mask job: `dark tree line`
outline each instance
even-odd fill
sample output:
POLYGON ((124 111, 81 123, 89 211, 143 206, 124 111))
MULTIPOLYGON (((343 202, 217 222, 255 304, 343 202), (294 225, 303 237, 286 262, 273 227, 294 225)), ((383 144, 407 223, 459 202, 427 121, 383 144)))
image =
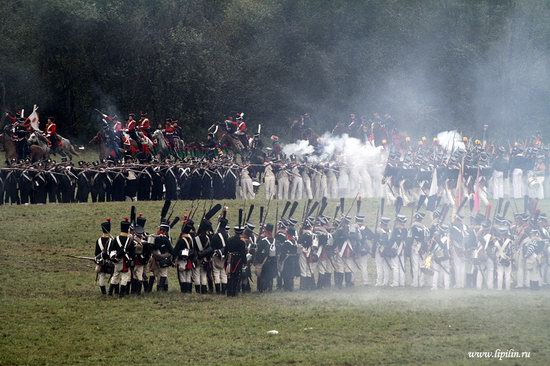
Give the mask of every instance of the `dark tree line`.
POLYGON ((3 109, 30 108, 37 103, 42 113, 56 115, 60 133, 85 138, 97 130, 98 117, 93 111, 96 107, 123 117, 129 111, 147 110, 155 122, 169 116, 179 119, 188 133, 204 134, 204 128, 230 112, 245 111, 253 124, 262 123, 269 132, 284 133, 293 117, 305 112, 313 114, 321 132, 351 112, 365 114, 390 112, 410 132, 432 132, 455 126, 467 132, 484 124, 496 126, 495 132, 512 131, 518 126, 544 130, 548 124, 550 109, 550 71, 548 53, 550 45, 550 3, 546 1, 393 0, 381 1, 227 0, 189 1, 163 0, 3 0, 0 5, 3 18, 0 24, 0 96, 3 109))

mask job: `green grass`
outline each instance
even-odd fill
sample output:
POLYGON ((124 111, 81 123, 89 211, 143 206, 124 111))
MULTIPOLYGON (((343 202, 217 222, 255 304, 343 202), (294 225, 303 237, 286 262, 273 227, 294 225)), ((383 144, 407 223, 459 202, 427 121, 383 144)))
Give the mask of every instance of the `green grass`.
MULTIPOLYGON (((117 231, 119 219, 129 214, 129 203, 33 205, 25 207, 0 206, 0 228, 3 234, 0 240, 0 365, 110 365, 128 363, 139 365, 224 364, 247 365, 277 364, 348 365, 397 364, 495 364, 495 360, 468 360, 467 351, 519 350, 532 352, 529 360, 503 360, 498 364, 549 364, 550 291, 514 291, 510 292, 444 291, 360 288, 302 293, 249 294, 230 299, 213 295, 183 295, 176 291, 174 270, 169 274, 170 289, 168 293, 154 293, 138 298, 102 298, 94 281, 95 275, 91 263, 66 257, 66 255, 92 255, 95 241, 100 232, 99 225, 104 217, 112 217, 117 231), (275 336, 266 335, 272 328, 280 332, 275 336)), ((137 202, 138 210, 150 220, 145 227, 150 231, 157 222, 162 202, 137 202)), ((369 223, 373 223, 376 210, 374 201, 369 201, 366 210, 369 223)), ((176 211, 180 215, 190 209, 190 202, 179 202, 176 211)), ((230 219, 235 219, 236 208, 243 202, 231 202, 230 219)), ((274 215, 276 206, 272 203, 270 216, 274 215)), ((267 203, 259 199, 256 207, 267 203)), ((334 205, 326 211, 332 216, 334 205)))

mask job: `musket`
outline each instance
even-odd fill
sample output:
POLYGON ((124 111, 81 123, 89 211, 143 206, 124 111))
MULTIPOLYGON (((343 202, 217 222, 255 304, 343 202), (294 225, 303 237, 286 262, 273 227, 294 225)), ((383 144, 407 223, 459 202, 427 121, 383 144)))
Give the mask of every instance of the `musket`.
POLYGON ((270 207, 270 204, 272 200, 272 196, 270 196, 266 209, 262 216, 260 220, 261 220, 260 225, 265 225, 265 222, 267 219, 270 207))
POLYGON ((275 234, 277 234, 279 223, 278 225, 279 219, 279 204, 277 200, 276 205, 275 222, 275 234))
POLYGON ((170 219, 174 211, 174 210, 178 203, 178 201, 177 199, 174 205, 173 205, 169 214, 167 218, 168 221, 170 221, 170 219))
MULTIPOLYGON (((344 216, 344 218, 348 216, 350 212, 353 208, 355 203, 359 196, 359 192, 358 192, 355 197, 350 206, 348 209, 348 210, 344 216)), ((339 224, 337 228, 338 229, 342 224, 344 220, 342 220, 339 224)))
POLYGON ((78 259, 93 261, 94 263, 96 262, 96 258, 95 257, 83 256, 70 255, 66 255, 66 257, 68 257, 78 259))

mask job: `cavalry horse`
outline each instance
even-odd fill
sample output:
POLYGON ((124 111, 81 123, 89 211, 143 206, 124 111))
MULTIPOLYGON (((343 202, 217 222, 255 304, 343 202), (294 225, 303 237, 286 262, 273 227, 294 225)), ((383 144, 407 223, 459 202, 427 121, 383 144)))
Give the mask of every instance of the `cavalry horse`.
POLYGON ((225 129, 223 125, 219 124, 215 124, 210 127, 209 130, 212 134, 213 133, 218 143, 221 148, 228 148, 235 156, 240 155, 242 161, 246 160, 248 156, 248 151, 240 140, 236 137, 231 136, 225 129))
POLYGON ((30 158, 31 162, 35 162, 49 159, 50 151, 49 143, 46 137, 42 133, 34 131, 30 136, 28 140, 30 147, 30 158))
MULTIPOLYGON (((58 145, 57 152, 60 156, 69 158, 69 160, 72 160, 73 155, 78 156, 80 155, 75 149, 70 140, 65 138, 58 134, 57 133, 58 141, 58 145)), ((49 147, 49 141, 40 130, 36 130, 30 134, 28 141, 31 146, 31 155, 32 153, 32 146, 37 145, 43 147, 42 144, 44 143, 49 147)), ((36 153, 39 153, 38 149, 36 153)))
POLYGON ((0 142, 4 146, 6 162, 8 163, 14 160, 14 159, 17 160, 17 151, 15 142, 12 139, 12 134, 9 128, 9 126, 6 126, 0 135, 0 142))
POLYGON ((164 159, 170 156, 173 156, 178 159, 183 159, 185 151, 185 145, 183 141, 179 138, 174 136, 173 141, 173 146, 172 148, 161 130, 158 129, 154 131, 152 136, 153 138, 155 149, 156 154, 160 159, 164 159))
POLYGON ((107 139, 103 130, 100 130, 89 142, 88 144, 99 144, 99 160, 102 161, 106 159, 113 158, 117 158, 118 154, 116 150, 107 143, 107 139))

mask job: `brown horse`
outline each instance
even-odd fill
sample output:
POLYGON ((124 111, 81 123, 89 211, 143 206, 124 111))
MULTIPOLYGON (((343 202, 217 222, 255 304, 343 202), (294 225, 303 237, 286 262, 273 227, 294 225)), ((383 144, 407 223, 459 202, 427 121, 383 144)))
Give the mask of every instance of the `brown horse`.
POLYGON ((12 139, 12 133, 9 128, 10 127, 6 126, 0 135, 0 142, 4 146, 6 162, 9 164, 9 162, 13 160, 17 160, 17 151, 15 142, 12 139))
POLYGON ((107 142, 106 144, 105 137, 103 131, 98 131, 98 133, 90 140, 89 144, 98 144, 99 146, 99 158, 101 162, 105 159, 116 156, 116 154, 112 148, 108 146, 107 142))
POLYGON ((241 160, 246 159, 247 152, 245 147, 241 141, 237 138, 229 135, 223 125, 219 124, 215 124, 210 127, 209 131, 214 134, 216 139, 221 148, 226 147, 236 156, 240 154, 241 160))

